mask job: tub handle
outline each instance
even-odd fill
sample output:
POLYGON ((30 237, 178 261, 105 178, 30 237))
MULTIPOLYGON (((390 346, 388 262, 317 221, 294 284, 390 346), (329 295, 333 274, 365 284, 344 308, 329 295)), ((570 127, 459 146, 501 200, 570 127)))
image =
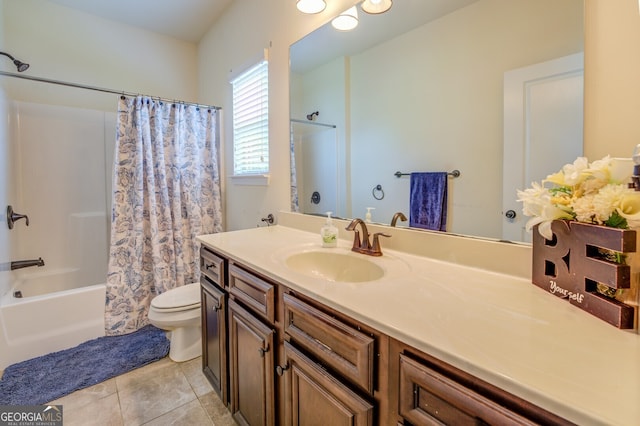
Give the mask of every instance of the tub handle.
POLYGON ((9 229, 13 229, 14 225, 15 222, 21 219, 25 219, 26 225, 27 226, 29 226, 29 219, 27 215, 26 215, 15 213, 11 205, 10 205, 8 206, 7 207, 7 221, 9 229))

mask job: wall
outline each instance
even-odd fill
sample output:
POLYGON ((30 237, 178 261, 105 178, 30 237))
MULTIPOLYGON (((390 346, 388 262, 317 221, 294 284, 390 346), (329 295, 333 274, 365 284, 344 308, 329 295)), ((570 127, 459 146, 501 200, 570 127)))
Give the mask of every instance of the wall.
POLYGON ((640 143, 640 74, 640 18, 638 0, 585 0, 586 11, 585 24, 588 29, 585 36, 585 154, 589 159, 594 160, 610 155, 617 157, 630 157, 636 144, 640 143))
POLYGON ((289 177, 289 80, 288 59, 289 45, 328 21, 333 16, 357 2, 353 0, 335 0, 328 3, 324 12, 314 15, 304 15, 295 8, 294 1, 235 0, 198 45, 199 75, 199 91, 202 99, 220 99, 227 110, 224 115, 225 151, 224 156, 227 166, 223 174, 228 176, 231 172, 232 157, 231 144, 231 117, 228 107, 231 103, 231 89, 229 83, 229 73, 243 67, 264 48, 270 48, 269 82, 270 88, 270 161, 271 174, 270 183, 267 187, 234 185, 227 176, 224 188, 227 229, 232 230, 256 226, 267 213, 276 213, 280 210, 289 210, 290 202, 289 177))
MULTIPOLYGON (((28 75, 144 94, 188 101, 197 101, 197 50, 196 45, 97 17, 43 0, 0 0, 4 15, 2 26, 4 40, 0 47, 30 65, 28 75)), ((0 82, 12 99, 34 102, 83 107, 114 111, 117 104, 116 95, 99 93, 1 77, 0 82)), ((0 69, 12 72, 17 71, 9 60, 1 60, 0 69)), ((208 103, 215 103, 215 99, 210 99, 208 103)))

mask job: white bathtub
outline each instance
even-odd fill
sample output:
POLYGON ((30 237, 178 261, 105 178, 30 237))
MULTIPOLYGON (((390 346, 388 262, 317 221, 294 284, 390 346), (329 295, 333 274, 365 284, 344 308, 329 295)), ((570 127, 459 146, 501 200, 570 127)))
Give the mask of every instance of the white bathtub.
POLYGON ((24 275, 0 301, 0 371, 11 364, 78 345, 83 342, 104 335, 104 312, 106 287, 104 283, 82 286, 77 284, 79 271, 72 269, 63 269, 40 274, 24 275), (23 298, 17 298, 13 295, 18 291, 22 293, 23 298))

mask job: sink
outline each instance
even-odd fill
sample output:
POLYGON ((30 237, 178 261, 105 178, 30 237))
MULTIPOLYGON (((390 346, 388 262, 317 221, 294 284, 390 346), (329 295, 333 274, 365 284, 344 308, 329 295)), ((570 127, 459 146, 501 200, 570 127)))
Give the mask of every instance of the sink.
POLYGON ((329 281, 342 282, 359 282, 372 281, 381 278, 384 274, 384 269, 373 262, 359 255, 351 253, 344 253, 329 251, 309 251, 300 253, 294 254, 286 258, 285 263, 288 268, 315 278, 321 278, 329 281))

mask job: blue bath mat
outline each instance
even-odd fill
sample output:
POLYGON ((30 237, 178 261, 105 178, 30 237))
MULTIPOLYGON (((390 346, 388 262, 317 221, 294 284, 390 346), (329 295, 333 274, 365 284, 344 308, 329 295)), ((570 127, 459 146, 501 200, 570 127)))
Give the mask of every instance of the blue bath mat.
POLYGON ((75 347, 28 360, 7 367, 0 382, 0 405, 40 405, 57 399, 74 391, 88 387, 165 357, 169 351, 169 341, 162 330, 149 325, 133 333, 119 336, 106 336, 85 342, 75 347))

